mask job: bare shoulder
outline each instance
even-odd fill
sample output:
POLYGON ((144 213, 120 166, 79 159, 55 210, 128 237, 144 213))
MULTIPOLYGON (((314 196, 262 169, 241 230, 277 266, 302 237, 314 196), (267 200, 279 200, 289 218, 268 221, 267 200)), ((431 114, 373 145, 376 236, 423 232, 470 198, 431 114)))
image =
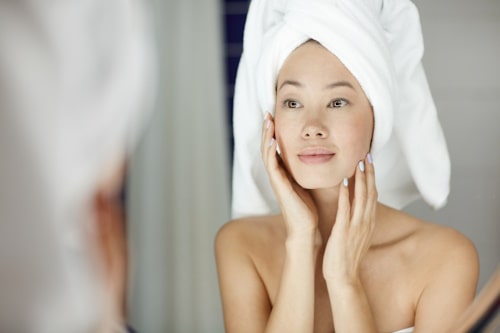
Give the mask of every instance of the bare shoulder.
POLYGON ((272 238, 280 233, 280 221, 278 217, 268 216, 236 219, 227 223, 220 228, 215 239, 215 256, 226 330, 228 332, 263 332, 271 309, 271 303, 268 292, 268 287, 262 275, 263 267, 262 262, 268 252, 274 248, 272 238))
POLYGON ((476 248, 472 241, 465 235, 456 229, 436 223, 422 220, 403 212, 386 207, 384 209, 388 218, 388 229, 396 229, 405 237, 406 253, 418 267, 422 271, 432 272, 432 274, 436 274, 440 272, 461 272, 465 270, 472 280, 476 279, 479 271, 479 262, 476 248))
POLYGON ((419 220, 417 231, 415 234, 415 240, 419 250, 429 262, 434 262, 442 267, 446 266, 455 265, 466 266, 473 271, 478 269, 478 256, 476 248, 472 241, 465 235, 456 229, 435 223, 419 220))
POLYGON ((220 248, 243 251, 251 253, 268 246, 281 237, 283 237, 284 231, 279 215, 273 216, 264 216, 243 218, 229 221, 220 228, 216 236, 215 242, 216 250, 220 248))
POLYGON ((388 228, 399 229, 404 236, 400 242, 403 260, 404 276, 407 281, 411 281, 410 295, 413 300, 415 317, 414 322, 416 331, 423 332, 444 332, 448 329, 471 303, 474 299, 479 273, 479 262, 476 249, 472 241, 462 233, 453 228, 419 219, 402 212, 389 209, 385 216, 388 217, 388 228))
POLYGON ((466 260, 477 259, 477 254, 476 249, 472 241, 465 235, 456 229, 417 218, 402 211, 396 210, 386 206, 381 206, 383 217, 387 222, 384 231, 388 234, 392 233, 394 238, 403 238, 408 240, 411 244, 411 248, 422 255, 430 255, 436 258, 450 258, 450 256, 464 256, 466 260))

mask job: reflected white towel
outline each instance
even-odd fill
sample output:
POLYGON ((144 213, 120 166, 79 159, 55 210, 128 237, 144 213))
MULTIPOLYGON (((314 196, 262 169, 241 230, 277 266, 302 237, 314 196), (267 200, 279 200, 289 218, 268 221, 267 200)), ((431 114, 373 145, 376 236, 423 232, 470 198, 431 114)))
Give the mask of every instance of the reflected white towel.
POLYGON ((421 195, 428 204, 437 209, 445 205, 449 190, 450 164, 446 144, 421 62, 423 51, 423 42, 417 8, 408 0, 253 0, 250 5, 244 33, 244 47, 236 80, 234 106, 234 122, 235 154, 233 174, 233 198, 232 209, 233 217, 278 213, 278 207, 268 180, 259 151, 261 126, 265 112, 274 110, 275 84, 279 70, 288 55, 297 47, 309 39, 315 39, 337 56, 358 80, 374 109, 375 125, 372 149, 376 170, 376 178, 380 201, 396 208, 401 208, 421 195))

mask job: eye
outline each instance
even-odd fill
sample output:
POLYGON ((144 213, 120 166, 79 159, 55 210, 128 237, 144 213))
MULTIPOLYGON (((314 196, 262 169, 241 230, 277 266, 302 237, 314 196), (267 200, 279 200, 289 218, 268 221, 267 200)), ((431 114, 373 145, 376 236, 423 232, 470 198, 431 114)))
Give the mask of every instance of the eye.
POLYGON ((302 106, 298 101, 292 100, 285 100, 284 102, 284 106, 288 108, 293 109, 300 108, 302 106))
POLYGON ((330 102, 328 106, 334 108, 340 108, 345 106, 349 103, 348 102, 346 99, 340 98, 341 99, 336 99, 330 102))

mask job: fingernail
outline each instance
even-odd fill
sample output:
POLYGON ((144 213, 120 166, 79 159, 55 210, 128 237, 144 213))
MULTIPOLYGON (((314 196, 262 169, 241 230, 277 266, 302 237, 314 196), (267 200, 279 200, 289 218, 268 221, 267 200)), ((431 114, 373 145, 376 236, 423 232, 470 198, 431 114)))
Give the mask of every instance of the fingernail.
POLYGON ((274 144, 275 140, 276 139, 272 138, 271 139, 269 143, 269 146, 272 146, 274 144))
POLYGON ((369 152, 367 155, 367 159, 368 163, 372 164, 373 163, 373 159, 371 154, 369 152))
POLYGON ((344 187, 347 187, 348 185, 348 178, 346 177, 344 177, 343 182, 344 187))
POLYGON ((266 122, 266 128, 267 130, 270 126, 270 119, 267 119, 266 122))
POLYGON ((359 164, 359 168, 361 172, 364 172, 365 170, 365 165, 363 161, 360 161, 359 164))

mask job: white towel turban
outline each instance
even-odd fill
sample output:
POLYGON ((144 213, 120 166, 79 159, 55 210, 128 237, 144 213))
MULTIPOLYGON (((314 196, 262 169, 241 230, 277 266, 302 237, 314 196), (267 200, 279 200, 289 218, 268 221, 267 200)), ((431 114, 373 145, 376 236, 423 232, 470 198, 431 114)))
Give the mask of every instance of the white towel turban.
POLYGON ((417 8, 408 0, 253 0, 250 5, 245 28, 243 51, 236 80, 234 106, 234 126, 235 148, 233 176, 233 192, 232 213, 234 218, 245 216, 277 213, 279 209, 260 155, 260 141, 261 125, 266 111, 273 112, 275 100, 275 85, 279 70, 290 53, 309 39, 314 39, 338 57, 357 79, 373 107, 375 124, 371 151, 375 162, 377 187, 380 201, 395 208, 401 208, 421 196, 431 207, 438 208, 444 206, 449 192, 450 162, 445 140, 421 62, 423 54, 423 41, 417 8))

